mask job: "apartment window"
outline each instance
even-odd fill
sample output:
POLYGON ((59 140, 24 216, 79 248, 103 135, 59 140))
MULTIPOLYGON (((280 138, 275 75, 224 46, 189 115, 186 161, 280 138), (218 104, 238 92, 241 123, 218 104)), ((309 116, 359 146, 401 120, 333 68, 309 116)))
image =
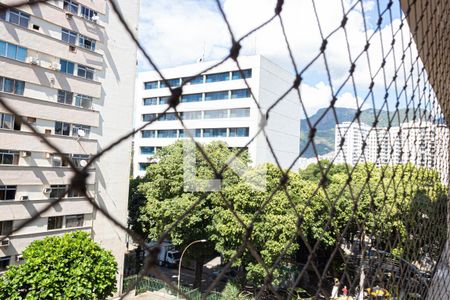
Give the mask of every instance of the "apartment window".
POLYGON ((25 62, 27 55, 27 49, 19 46, 2 41, 0 41, 0 56, 8 57, 8 58, 25 62))
POLYGON ((17 189, 17 186, 9 185, 0 185, 0 200, 14 200, 15 198, 16 193, 17 189))
POLYGON ((92 107, 93 99, 94 98, 86 95, 78 94, 75 97, 75 106, 81 107, 87 109, 91 109, 92 107))
POLYGON ((156 119, 157 118, 157 114, 153 113, 149 113, 151 114, 144 114, 143 113, 142 118, 144 122, 148 122, 156 119))
POLYGON ((9 265, 10 263, 11 258, 10 256, 6 256, 4 257, 0 257, 0 271, 5 271, 9 265))
POLYGON ((231 97, 232 99, 237 98, 246 98, 250 97, 250 90, 248 89, 241 89, 237 90, 232 90, 231 93, 231 97))
POLYGON ((170 98, 170 96, 163 96, 165 97, 160 97, 159 100, 159 104, 162 105, 167 104, 170 98))
POLYGON ((149 163, 139 163, 139 170, 142 171, 146 171, 147 167, 151 164, 149 163))
POLYGON ((212 110, 208 111, 204 111, 204 119, 214 119, 227 118, 228 116, 228 111, 226 110, 212 110))
POLYGON ((10 9, 9 12, 9 22, 23 27, 28 28, 28 27, 30 16, 27 14, 15 9, 10 9))
POLYGON ((213 92, 205 93, 205 101, 209 101, 220 100, 229 99, 229 95, 228 91, 220 91, 218 92, 213 92))
POLYGON ((68 161, 68 155, 66 154, 53 154, 51 158, 52 166, 55 167, 65 167, 69 166, 68 161))
POLYGON ((180 86, 180 79, 178 78, 174 79, 169 79, 165 81, 161 80, 160 83, 160 88, 165 88, 169 86, 172 87, 176 87, 180 86))
POLYGON ((155 147, 145 146, 141 147, 140 146, 140 150, 141 154, 146 155, 154 155, 155 153, 155 147))
POLYGON ((2 20, 6 20, 7 8, 4 6, 0 6, 0 19, 2 20))
POLYGON ((75 15, 79 14, 78 13, 78 3, 74 2, 76 1, 68 0, 64 0, 63 7, 63 9, 70 12, 75 15))
POLYGON ((70 189, 69 188, 67 196, 70 198, 79 198, 84 196, 82 192, 78 190, 70 189))
POLYGON ((158 130, 157 133, 157 137, 160 138, 177 138, 177 130, 175 129, 171 130, 158 130))
POLYGON ((8 150, 0 149, 0 165, 18 165, 19 159, 19 151, 13 150, 8 150))
POLYGON ((90 132, 90 126, 78 124, 73 124, 72 129, 72 135, 76 137, 88 137, 90 132), (84 135, 81 133, 83 130, 84 134, 84 135))
POLYGON ((0 77, 0 90, 1 92, 17 94, 18 95, 23 95, 24 92, 25 82, 23 81, 13 79, 4 77, 0 77))
POLYGON ((61 40, 65 42, 70 44, 75 45, 77 40, 77 33, 66 29, 62 29, 61 31, 62 37, 61 35, 61 40))
POLYGON ((186 112, 181 112, 180 115, 183 120, 191 120, 200 119, 202 118, 202 114, 201 111, 188 111, 186 112))
POLYGON ((230 128, 229 131, 229 137, 248 137, 249 135, 249 128, 230 128))
POLYGON ((93 80, 94 76, 94 69, 86 66, 80 65, 78 65, 77 74, 80 78, 81 77, 88 79, 93 80))
POLYGON ((73 93, 68 91, 60 90, 58 90, 58 100, 57 98, 58 103, 60 103, 72 105, 73 99, 73 93))
POLYGON ((48 217, 47 230, 61 229, 63 226, 63 216, 56 216, 52 217, 48 217))
POLYGON ((74 73, 75 64, 66 60, 60 59, 61 70, 60 68, 60 70, 62 73, 69 74, 73 75, 74 73))
POLYGON ((88 162, 86 161, 89 161, 90 156, 85 154, 72 154, 70 158, 73 163, 76 167, 84 167, 84 164, 88 162))
MULTIPOLYGON (((204 83, 204 79, 203 75, 198 75, 200 76, 197 76, 191 79, 187 84, 200 84, 204 83)), ((190 78, 183 78, 183 81, 185 82, 190 78)))
POLYGON ((12 130, 14 125, 14 119, 13 115, 5 113, 0 113, 0 128, 12 130))
POLYGON ((84 225, 84 215, 82 214, 78 215, 72 215, 66 216, 66 220, 65 225, 66 228, 79 227, 85 226, 84 225))
POLYGON ((252 76, 252 70, 250 69, 245 69, 247 70, 242 70, 242 75, 240 71, 233 71, 232 74, 232 79, 235 80, 245 78, 251 78, 252 76), (242 76, 243 74, 243 78, 242 76))
POLYGON ((170 121, 177 120, 177 118, 176 113, 168 113, 161 115, 161 116, 159 120, 164 121, 170 121))
POLYGON ((158 81, 152 81, 150 82, 145 82, 144 85, 144 89, 146 90, 153 89, 157 89, 158 87, 158 81))
POLYGON ((203 137, 207 138, 210 137, 225 137, 227 136, 227 132, 226 128, 211 128, 209 129, 203 129, 203 137))
POLYGON ((221 81, 225 81, 229 80, 229 72, 224 72, 222 73, 210 74, 206 75, 206 83, 217 82, 221 81))
POLYGON ((57 122, 59 121, 55 122, 55 133, 56 135, 60 135, 69 136, 70 134, 70 125, 69 123, 61 122, 57 122))
POLYGON ((157 105, 158 103, 157 98, 155 97, 151 97, 153 98, 144 98, 143 100, 143 104, 146 106, 153 105, 157 105))
POLYGON ((198 94, 194 94, 182 95, 181 98, 180 102, 197 102, 202 101, 202 94, 200 93, 196 93, 198 94))
MULTIPOLYGON (((191 135, 194 137, 201 137, 201 129, 188 129, 191 131, 191 135)), ((181 129, 179 131, 179 138, 182 138, 189 137, 187 130, 181 129)))
POLYGON ((0 221, 0 235, 3 236, 8 235, 12 232, 13 222, 14 221, 0 221))
POLYGON ((57 199, 62 198, 64 197, 66 192, 68 188, 68 186, 66 185, 51 185, 51 191, 49 197, 49 198, 53 198, 57 199))
POLYGON ((141 132, 142 138, 155 138, 155 134, 156 135, 154 130, 142 130, 141 132))
POLYGON ((93 17, 96 16, 97 16, 97 12, 91 9, 81 5, 81 16, 86 19, 92 21, 93 17))
POLYGON ((234 118, 249 117, 250 113, 250 109, 248 108, 239 108, 235 109, 230 109, 230 118, 234 118))
POLYGON ((79 40, 79 46, 92 51, 95 51, 96 44, 95 40, 94 40, 82 35, 80 35, 79 40))

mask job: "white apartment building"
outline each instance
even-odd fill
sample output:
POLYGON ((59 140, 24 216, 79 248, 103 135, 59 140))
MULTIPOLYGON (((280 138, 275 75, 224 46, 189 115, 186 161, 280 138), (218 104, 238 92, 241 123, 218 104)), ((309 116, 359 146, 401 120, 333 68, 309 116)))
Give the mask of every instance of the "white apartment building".
MULTIPOLYGON (((238 58, 243 74, 239 72, 236 63, 230 60, 193 79, 190 83, 184 86, 178 109, 187 128, 193 132, 197 141, 201 143, 207 143, 213 140, 225 141, 230 147, 245 147, 258 131, 264 119, 259 112, 258 104, 264 113, 270 106, 292 86, 294 75, 261 56, 248 56, 238 58), (248 82, 250 89, 246 85, 243 76, 248 82), (250 90, 253 94, 256 100, 251 97, 250 90)), ((299 155, 300 125, 300 104, 295 92, 291 92, 272 110, 267 121, 266 132, 279 162, 282 167, 288 167, 295 162, 299 155)), ((177 140, 187 138, 187 134, 171 109, 166 115, 151 124, 134 137, 134 176, 143 176, 148 165, 154 161, 152 157, 159 148, 172 144, 177 140)), ((155 118, 166 109, 170 91, 155 71, 139 74, 136 88, 135 125, 140 126, 155 118)), ((162 70, 163 75, 173 87, 179 86, 183 79, 194 76, 217 62, 201 62, 162 70)), ((247 147, 251 159, 254 165, 275 161, 263 134, 259 134, 247 147)))
POLYGON ((378 165, 391 165, 411 163, 417 166, 421 166, 435 169, 440 171, 441 180, 446 183, 448 175, 448 145, 449 133, 448 129, 445 125, 427 121, 417 121, 415 122, 406 122, 399 126, 391 127, 388 131, 387 128, 376 127, 372 128, 364 124, 345 122, 336 125, 335 138, 336 162, 341 164, 345 162, 354 165, 357 163, 372 162, 378 165), (340 151, 341 136, 346 137, 342 146, 342 151, 340 151), (364 140, 366 145, 363 150, 364 140))
MULTIPOLYGON (((132 129, 132 124, 136 63, 136 48, 107 1, 99 0, 79 0, 49 1, 8 9, 7 4, 18 3, 11 0, 0 0, 0 96, 10 106, 19 112, 65 154, 61 156, 56 154, 23 124, 20 117, 9 114, 4 107, 0 106, 0 235, 5 235, 59 197, 69 186, 73 173, 68 166, 67 159, 71 159, 78 166, 84 166, 89 158, 132 129)), ((6 266, 20 262, 22 250, 34 240, 75 230, 89 231, 97 242, 114 253, 119 266, 119 280, 123 271, 123 260, 126 249, 125 233, 92 207, 88 200, 71 191, 64 199, 33 222, 3 241, 0 247, 0 270, 4 270, 6 266)), ((131 141, 127 140, 102 157, 89 169, 88 191, 95 201, 117 219, 126 224, 127 215, 128 187, 131 141)), ((137 28, 139 8, 139 0, 116 1, 131 28, 137 28)))

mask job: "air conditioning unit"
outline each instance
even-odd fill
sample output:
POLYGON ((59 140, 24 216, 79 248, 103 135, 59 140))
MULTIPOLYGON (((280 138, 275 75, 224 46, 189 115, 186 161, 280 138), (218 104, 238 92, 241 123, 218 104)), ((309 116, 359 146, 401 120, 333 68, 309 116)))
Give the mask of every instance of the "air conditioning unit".
POLYGON ((71 19, 73 17, 73 13, 69 11, 67 11, 65 12, 66 18, 71 19))
POLYGON ((46 152, 45 154, 45 158, 50 159, 52 157, 52 153, 46 152))
POLYGON ((94 15, 91 19, 94 23, 97 23, 99 19, 99 16, 98 15, 94 15))
POLYGON ((39 65, 39 61, 40 62, 38 57, 30 57, 32 56, 26 58, 26 62, 34 65, 39 65))
POLYGON ((27 157, 31 156, 31 152, 29 151, 22 151, 20 152, 22 157, 27 157))
POLYGON ((76 52, 77 49, 76 46, 72 45, 69 45, 69 51, 74 52, 76 52))
POLYGON ((0 247, 6 247, 10 245, 10 241, 9 239, 5 239, 0 242, 0 247))
POLYGON ((18 262, 22 260, 23 260, 23 255, 19 254, 20 255, 16 255, 16 262, 18 262))
POLYGON ((55 62, 56 63, 52 63, 51 65, 51 69, 58 71, 60 71, 61 67, 61 66, 60 64, 55 62))
POLYGON ((22 195, 24 196, 20 196, 20 200, 23 201, 29 200, 29 196, 27 195, 22 195))
POLYGON ((47 194, 51 193, 52 189, 49 187, 47 187, 43 189, 43 193, 46 194, 47 194))

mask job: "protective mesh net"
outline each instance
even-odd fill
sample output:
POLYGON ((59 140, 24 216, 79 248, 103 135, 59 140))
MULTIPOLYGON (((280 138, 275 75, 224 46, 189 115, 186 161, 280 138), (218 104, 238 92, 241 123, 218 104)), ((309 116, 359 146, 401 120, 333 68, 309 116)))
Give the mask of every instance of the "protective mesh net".
MULTIPOLYGON (((340 293, 344 285, 350 295, 362 298, 388 294, 399 299, 444 299, 447 283, 446 263, 447 217, 448 129, 440 104, 448 103, 448 39, 449 1, 339 1, 341 5, 341 22, 325 28, 322 15, 314 0, 309 1, 310 10, 298 11, 298 19, 312 14, 319 33, 316 55, 307 61, 296 62, 299 56, 291 45, 296 37, 287 33, 303 29, 286 26, 283 17, 284 0, 274 1, 274 15, 241 37, 235 35, 219 0, 216 7, 228 29, 232 44, 228 55, 215 65, 186 80, 178 87, 171 87, 146 48, 133 33, 113 0, 108 5, 117 15, 147 61, 159 74, 172 92, 167 107, 157 118, 134 130, 92 157, 82 169, 69 159, 69 166, 75 174, 69 190, 55 202, 61 201, 71 190, 83 193, 96 209, 125 231, 152 254, 146 257, 139 278, 150 273, 185 298, 191 298, 186 292, 178 289, 171 279, 162 272, 156 262, 158 246, 150 247, 145 242, 147 237, 132 231, 109 215, 86 190, 87 171, 100 157, 120 143, 164 116, 170 110, 177 112, 177 118, 188 133, 177 109, 184 84, 228 60, 233 60, 245 79, 239 63, 240 50, 244 41, 270 24, 277 24, 278 34, 283 38, 292 70, 292 84, 283 96, 276 98, 268 109, 259 109, 260 119, 265 119, 277 105, 282 105, 284 97, 290 93, 295 94, 303 116, 300 154, 287 170, 279 165, 275 173, 276 183, 264 194, 259 194, 260 203, 244 214, 225 191, 203 192, 173 221, 168 222, 159 236, 158 243, 169 237, 174 229, 196 211, 208 197, 214 197, 228 213, 236 229, 234 250, 226 256, 224 269, 203 290, 202 298, 215 289, 231 268, 239 266, 243 273, 257 272, 261 277, 245 284, 255 298, 296 298, 305 293, 315 298, 330 298, 338 287, 340 293), (322 76, 327 86, 328 106, 312 115, 308 108, 312 100, 305 95, 303 83, 313 76, 322 76), (257 230, 265 218, 278 218, 289 225, 281 237, 273 237, 277 251, 268 251, 257 230), (345 74, 336 74, 332 56, 334 43, 339 43, 348 57, 345 74), (325 155, 320 146, 323 131, 334 131, 335 151, 325 155), (350 94, 355 107, 350 115, 344 118, 337 107, 344 92, 350 94), (355 10, 362 16, 363 36, 355 37, 347 28, 355 10), (294 169, 299 161, 308 161, 303 170, 294 169), (298 188, 308 185, 307 194, 299 195, 298 188), (370 16, 365 14, 369 5, 376 5, 370 16)), ((23 116, 0 98, 1 105, 17 118, 57 153, 62 154, 58 147, 23 116)), ((196 146, 215 178, 222 178, 227 170, 227 164, 218 168, 200 142, 196 146)), ((54 206, 54 201, 0 240, 6 239, 54 206)), ((270 146, 271 142, 266 132, 265 121, 255 135, 265 136, 270 146)), ((140 279, 124 290, 124 298, 140 279)), ((244 154, 244 150, 235 152, 236 157, 244 154)), ((27 2, 15 5, 34 5, 27 2)))

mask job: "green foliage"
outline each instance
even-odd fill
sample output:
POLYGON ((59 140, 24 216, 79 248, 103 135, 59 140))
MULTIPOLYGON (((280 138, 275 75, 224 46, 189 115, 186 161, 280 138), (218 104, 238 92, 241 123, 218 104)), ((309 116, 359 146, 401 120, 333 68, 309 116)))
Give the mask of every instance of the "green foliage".
POLYGON ((139 221, 140 211, 146 203, 146 198, 144 194, 139 190, 139 186, 144 180, 138 177, 139 178, 131 178, 130 181, 129 189, 128 218, 128 222, 129 228, 138 234, 143 236, 143 231, 141 227, 141 223, 139 221))
POLYGON ((253 299, 253 298, 245 293, 240 291, 238 287, 234 284, 230 282, 228 282, 225 286, 221 294, 221 300, 228 300, 232 299, 241 300, 249 300, 253 299))
POLYGON ((19 265, 11 266, 0 279, 0 299, 9 299, 14 300, 25 299, 29 300, 38 299, 104 299, 112 295, 116 288, 116 282, 117 264, 111 252, 104 250, 90 238, 88 233, 84 232, 68 233, 61 237, 50 237, 32 242, 23 252, 25 263, 19 265))
MULTIPOLYGON (((145 194, 146 202, 141 211, 140 222, 145 233, 152 239, 156 239, 172 225, 176 224, 170 231, 170 237, 174 244, 185 247, 190 241, 207 238, 209 243, 195 245, 195 251, 191 250, 186 253, 197 261, 215 252, 221 253, 226 261, 230 260, 242 246, 246 232, 245 225, 252 224, 251 237, 247 246, 234 262, 233 267, 238 269, 238 283, 260 285, 267 275, 267 270, 249 251, 250 246, 269 268, 277 263, 272 278, 273 285, 282 284, 283 276, 279 271, 284 267, 306 260, 309 254, 306 244, 313 245, 319 243, 316 265, 320 268, 320 254, 325 258, 321 260, 326 262, 337 245, 344 238, 348 241, 370 237, 379 249, 398 254, 411 261, 427 254, 439 253, 446 230, 446 188, 441 185, 437 172, 424 168, 419 168, 410 164, 378 167, 369 163, 353 167, 346 165, 333 165, 325 160, 298 172, 289 172, 286 184, 281 186, 283 174, 276 165, 268 164, 252 168, 243 176, 238 176, 229 168, 223 173, 221 191, 205 193, 185 191, 183 183, 183 146, 180 142, 163 149, 158 154, 159 163, 149 166, 146 177, 139 187, 139 191, 145 194), (261 180, 261 173, 266 183, 266 190, 256 190, 249 184, 247 179, 261 180), (185 216, 182 221, 177 222, 196 203, 196 207, 185 216), (436 239, 430 239, 430 230, 436 239), (260 210, 270 196, 270 201, 260 210), (433 226, 433 222, 438 222, 439 226, 433 226), (326 177, 323 170, 328 169, 326 177)), ((235 152, 222 143, 216 142, 201 146, 217 170, 221 169, 235 152)), ((198 149, 196 155, 196 178, 214 179, 214 172, 198 149)), ((337 272, 342 266, 341 256, 336 256, 330 267, 337 272)))

